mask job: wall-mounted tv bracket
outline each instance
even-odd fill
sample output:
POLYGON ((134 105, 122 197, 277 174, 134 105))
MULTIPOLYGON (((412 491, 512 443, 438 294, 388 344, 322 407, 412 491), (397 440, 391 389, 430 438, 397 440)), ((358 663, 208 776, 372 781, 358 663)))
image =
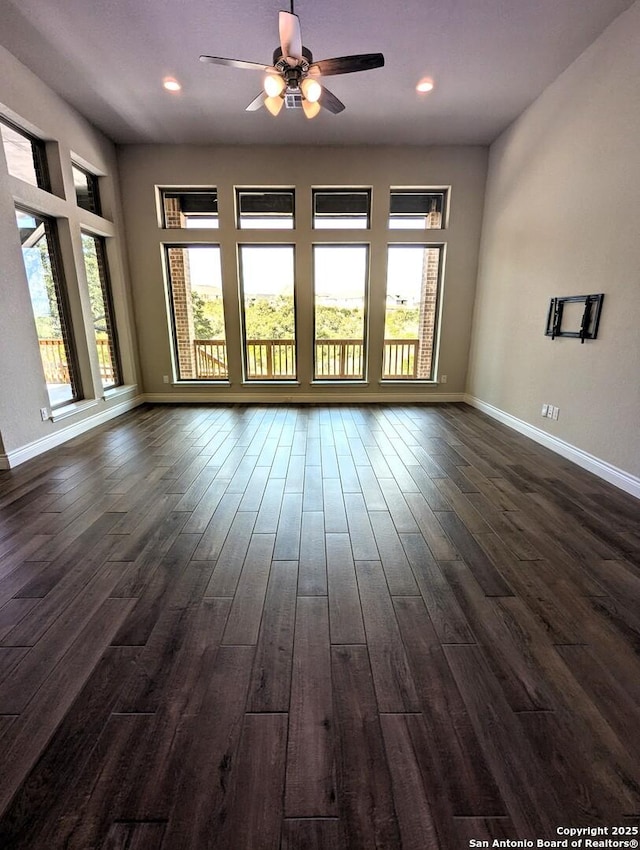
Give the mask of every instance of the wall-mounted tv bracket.
POLYGON ((579 338, 582 344, 588 339, 595 339, 597 335, 604 293, 595 294, 552 298, 550 302, 545 333, 553 339, 561 337, 579 338), (566 317, 564 310, 566 303, 583 303, 584 307, 581 318, 579 328, 571 328, 567 326, 566 317), (563 328, 563 317, 566 321, 563 328))

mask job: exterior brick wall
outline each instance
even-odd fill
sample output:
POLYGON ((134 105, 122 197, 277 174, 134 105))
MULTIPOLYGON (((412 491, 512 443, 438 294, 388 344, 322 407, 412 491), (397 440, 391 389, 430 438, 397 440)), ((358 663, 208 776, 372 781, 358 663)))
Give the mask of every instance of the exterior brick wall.
MULTIPOLYGON (((419 337, 417 375, 417 379, 430 379, 432 371, 438 285, 441 248, 429 248, 424 251, 418 338, 419 337)), ((441 228, 441 215, 435 208, 435 202, 429 215, 427 224, 428 228, 441 228)))
MULTIPOLYGON (((188 257, 187 251, 182 248, 168 248, 168 256, 175 326, 179 373, 179 377, 183 379, 196 378, 195 354, 193 345, 194 333, 194 325, 191 294, 191 284, 188 257)), ((165 224, 167 228, 185 228, 184 217, 180 210, 179 199, 164 197, 165 224)))

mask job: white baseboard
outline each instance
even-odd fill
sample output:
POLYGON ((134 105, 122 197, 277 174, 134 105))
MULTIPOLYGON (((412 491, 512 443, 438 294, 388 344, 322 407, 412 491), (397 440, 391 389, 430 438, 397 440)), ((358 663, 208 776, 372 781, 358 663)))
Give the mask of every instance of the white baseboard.
POLYGON ((233 403, 248 404, 320 404, 329 403, 356 404, 373 403, 383 404, 390 403, 430 403, 461 402, 465 400, 464 393, 430 394, 418 392, 406 392, 394 394, 364 393, 349 395, 347 388, 335 392, 319 394, 315 392, 305 393, 288 393, 284 392, 272 393, 228 393, 221 394, 209 393, 148 393, 143 396, 144 402, 155 403, 229 404, 233 403))
POLYGON ((0 469, 11 469, 96 427, 144 403, 143 396, 136 395, 111 406, 97 414, 87 417, 80 421, 58 430, 48 435, 14 450, 4 453, 0 453, 0 469))
POLYGON ((464 398, 465 402, 478 409, 500 422, 575 463, 583 468, 630 494, 640 499, 640 479, 591 454, 544 431, 496 407, 473 396, 467 394, 464 398))

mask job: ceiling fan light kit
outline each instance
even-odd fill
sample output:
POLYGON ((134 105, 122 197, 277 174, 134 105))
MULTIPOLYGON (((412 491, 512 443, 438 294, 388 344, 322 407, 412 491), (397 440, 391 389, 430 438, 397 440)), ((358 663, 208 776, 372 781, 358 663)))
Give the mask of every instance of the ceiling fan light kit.
POLYGON ((263 99, 263 103, 266 108, 273 116, 277 116, 281 110, 284 104, 284 99, 278 95, 279 96, 268 96, 263 99))
POLYGON ((307 98, 302 101, 302 107, 306 118, 310 119, 314 117, 319 113, 321 108, 320 104, 316 101, 309 101, 307 98))
POLYGON ((265 77, 264 84, 264 89, 268 97, 278 97, 283 91, 286 85, 284 81, 281 77, 270 74, 265 77))
POLYGON ((357 72, 384 66, 384 57, 382 53, 361 54, 322 60, 314 63, 311 52, 302 43, 301 30, 298 16, 294 14, 292 1, 291 12, 279 11, 279 28, 280 44, 273 53, 273 66, 241 60, 202 55, 199 61, 243 69, 259 70, 267 74, 263 82, 264 90, 246 107, 246 111, 255 111, 263 106, 274 116, 279 114, 283 106, 287 108, 302 108, 307 119, 315 117, 323 108, 334 114, 342 112, 346 106, 317 79, 320 77, 357 72))
POLYGON ((314 103, 318 101, 322 93, 322 87, 314 78, 304 78, 301 83, 301 90, 306 100, 310 103, 314 103))

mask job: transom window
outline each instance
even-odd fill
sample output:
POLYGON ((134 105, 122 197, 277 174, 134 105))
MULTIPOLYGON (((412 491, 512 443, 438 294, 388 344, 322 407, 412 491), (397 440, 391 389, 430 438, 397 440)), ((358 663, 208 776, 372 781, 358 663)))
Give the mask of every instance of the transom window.
POLYGON ((32 185, 50 192, 50 185, 44 143, 9 123, 0 120, 0 132, 9 174, 32 185))
POLYGON ((294 229, 294 189, 236 189, 237 225, 239 229, 294 229))
POLYGON ((367 229, 370 225, 370 218, 371 196, 370 190, 342 189, 313 189, 313 227, 317 229, 339 228, 350 229, 367 229))
POLYGON ((443 227, 446 192, 442 191, 406 190, 392 189, 390 195, 389 229, 439 229, 443 227))
POLYGON ((72 164, 72 171, 77 204, 82 208, 97 215, 101 215, 101 206, 100 202, 98 180, 97 176, 75 164, 72 164))
POLYGON ((210 228, 215 229, 219 227, 217 190, 213 189, 204 190, 190 189, 181 189, 173 190, 165 189, 161 191, 163 218, 163 227, 170 229, 199 229, 210 228))

